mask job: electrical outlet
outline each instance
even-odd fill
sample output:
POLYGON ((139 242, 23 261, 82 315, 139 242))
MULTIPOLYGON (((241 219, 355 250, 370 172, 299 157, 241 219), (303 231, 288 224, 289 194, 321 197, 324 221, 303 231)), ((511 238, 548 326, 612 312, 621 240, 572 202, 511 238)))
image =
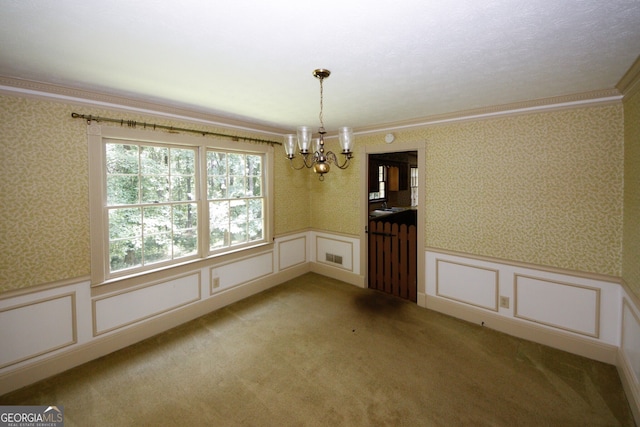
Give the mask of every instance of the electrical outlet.
POLYGON ((220 278, 218 277, 214 277, 212 281, 212 286, 214 289, 219 287, 220 285, 220 278))
POLYGON ((509 297, 504 296, 500 296, 499 299, 499 303, 500 307, 505 308, 509 308, 509 297))

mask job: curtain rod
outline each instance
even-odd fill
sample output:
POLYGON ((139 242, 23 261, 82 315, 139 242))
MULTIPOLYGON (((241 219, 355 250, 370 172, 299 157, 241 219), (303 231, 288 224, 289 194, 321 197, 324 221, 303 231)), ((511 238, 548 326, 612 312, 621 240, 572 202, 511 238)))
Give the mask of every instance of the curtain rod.
POLYGON ((159 129, 169 130, 171 132, 187 132, 199 134, 203 136, 208 135, 229 138, 235 141, 241 140, 245 141, 269 144, 273 146, 274 144, 281 145, 283 144, 280 142, 248 137, 237 136, 218 133, 178 127, 128 120, 108 118, 96 116, 80 114, 74 112, 70 114, 72 118, 77 118, 86 119, 88 124, 92 121, 100 122, 101 121, 113 123, 120 123, 121 126, 126 125, 129 127, 134 128, 141 125, 145 129, 149 128, 154 130, 159 129))

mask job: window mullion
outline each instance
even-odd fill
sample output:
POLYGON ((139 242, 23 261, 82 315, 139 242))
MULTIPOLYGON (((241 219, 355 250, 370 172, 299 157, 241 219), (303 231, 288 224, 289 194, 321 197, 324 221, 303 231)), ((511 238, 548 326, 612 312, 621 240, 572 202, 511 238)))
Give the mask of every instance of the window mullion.
POLYGON ((201 258, 208 254, 210 242, 209 206, 208 195, 207 162, 206 149, 205 145, 200 145, 197 150, 198 159, 197 164, 197 171, 196 175, 198 180, 196 184, 198 189, 197 193, 198 195, 197 199, 198 215, 197 219, 198 223, 197 229, 199 234, 198 247, 198 256, 201 258))

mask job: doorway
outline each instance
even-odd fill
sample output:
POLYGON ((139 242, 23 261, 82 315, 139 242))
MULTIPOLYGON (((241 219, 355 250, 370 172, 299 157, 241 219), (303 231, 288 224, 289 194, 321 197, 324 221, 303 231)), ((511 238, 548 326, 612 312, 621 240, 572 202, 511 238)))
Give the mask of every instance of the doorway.
POLYGON ((367 159, 367 253, 366 257, 367 267, 367 287, 374 289, 416 302, 418 294, 418 235, 419 189, 419 152, 413 151, 389 152, 368 154, 367 159))

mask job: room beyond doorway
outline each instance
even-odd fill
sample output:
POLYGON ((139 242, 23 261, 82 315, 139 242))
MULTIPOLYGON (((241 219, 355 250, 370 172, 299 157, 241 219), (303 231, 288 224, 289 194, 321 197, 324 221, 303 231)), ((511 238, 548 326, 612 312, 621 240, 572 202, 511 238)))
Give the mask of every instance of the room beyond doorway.
POLYGON ((367 193, 368 197, 367 210, 368 214, 367 225, 367 257, 368 287, 412 301, 417 303, 417 270, 418 262, 417 239, 417 214, 419 195, 418 151, 413 151, 369 154, 367 160, 367 193))

